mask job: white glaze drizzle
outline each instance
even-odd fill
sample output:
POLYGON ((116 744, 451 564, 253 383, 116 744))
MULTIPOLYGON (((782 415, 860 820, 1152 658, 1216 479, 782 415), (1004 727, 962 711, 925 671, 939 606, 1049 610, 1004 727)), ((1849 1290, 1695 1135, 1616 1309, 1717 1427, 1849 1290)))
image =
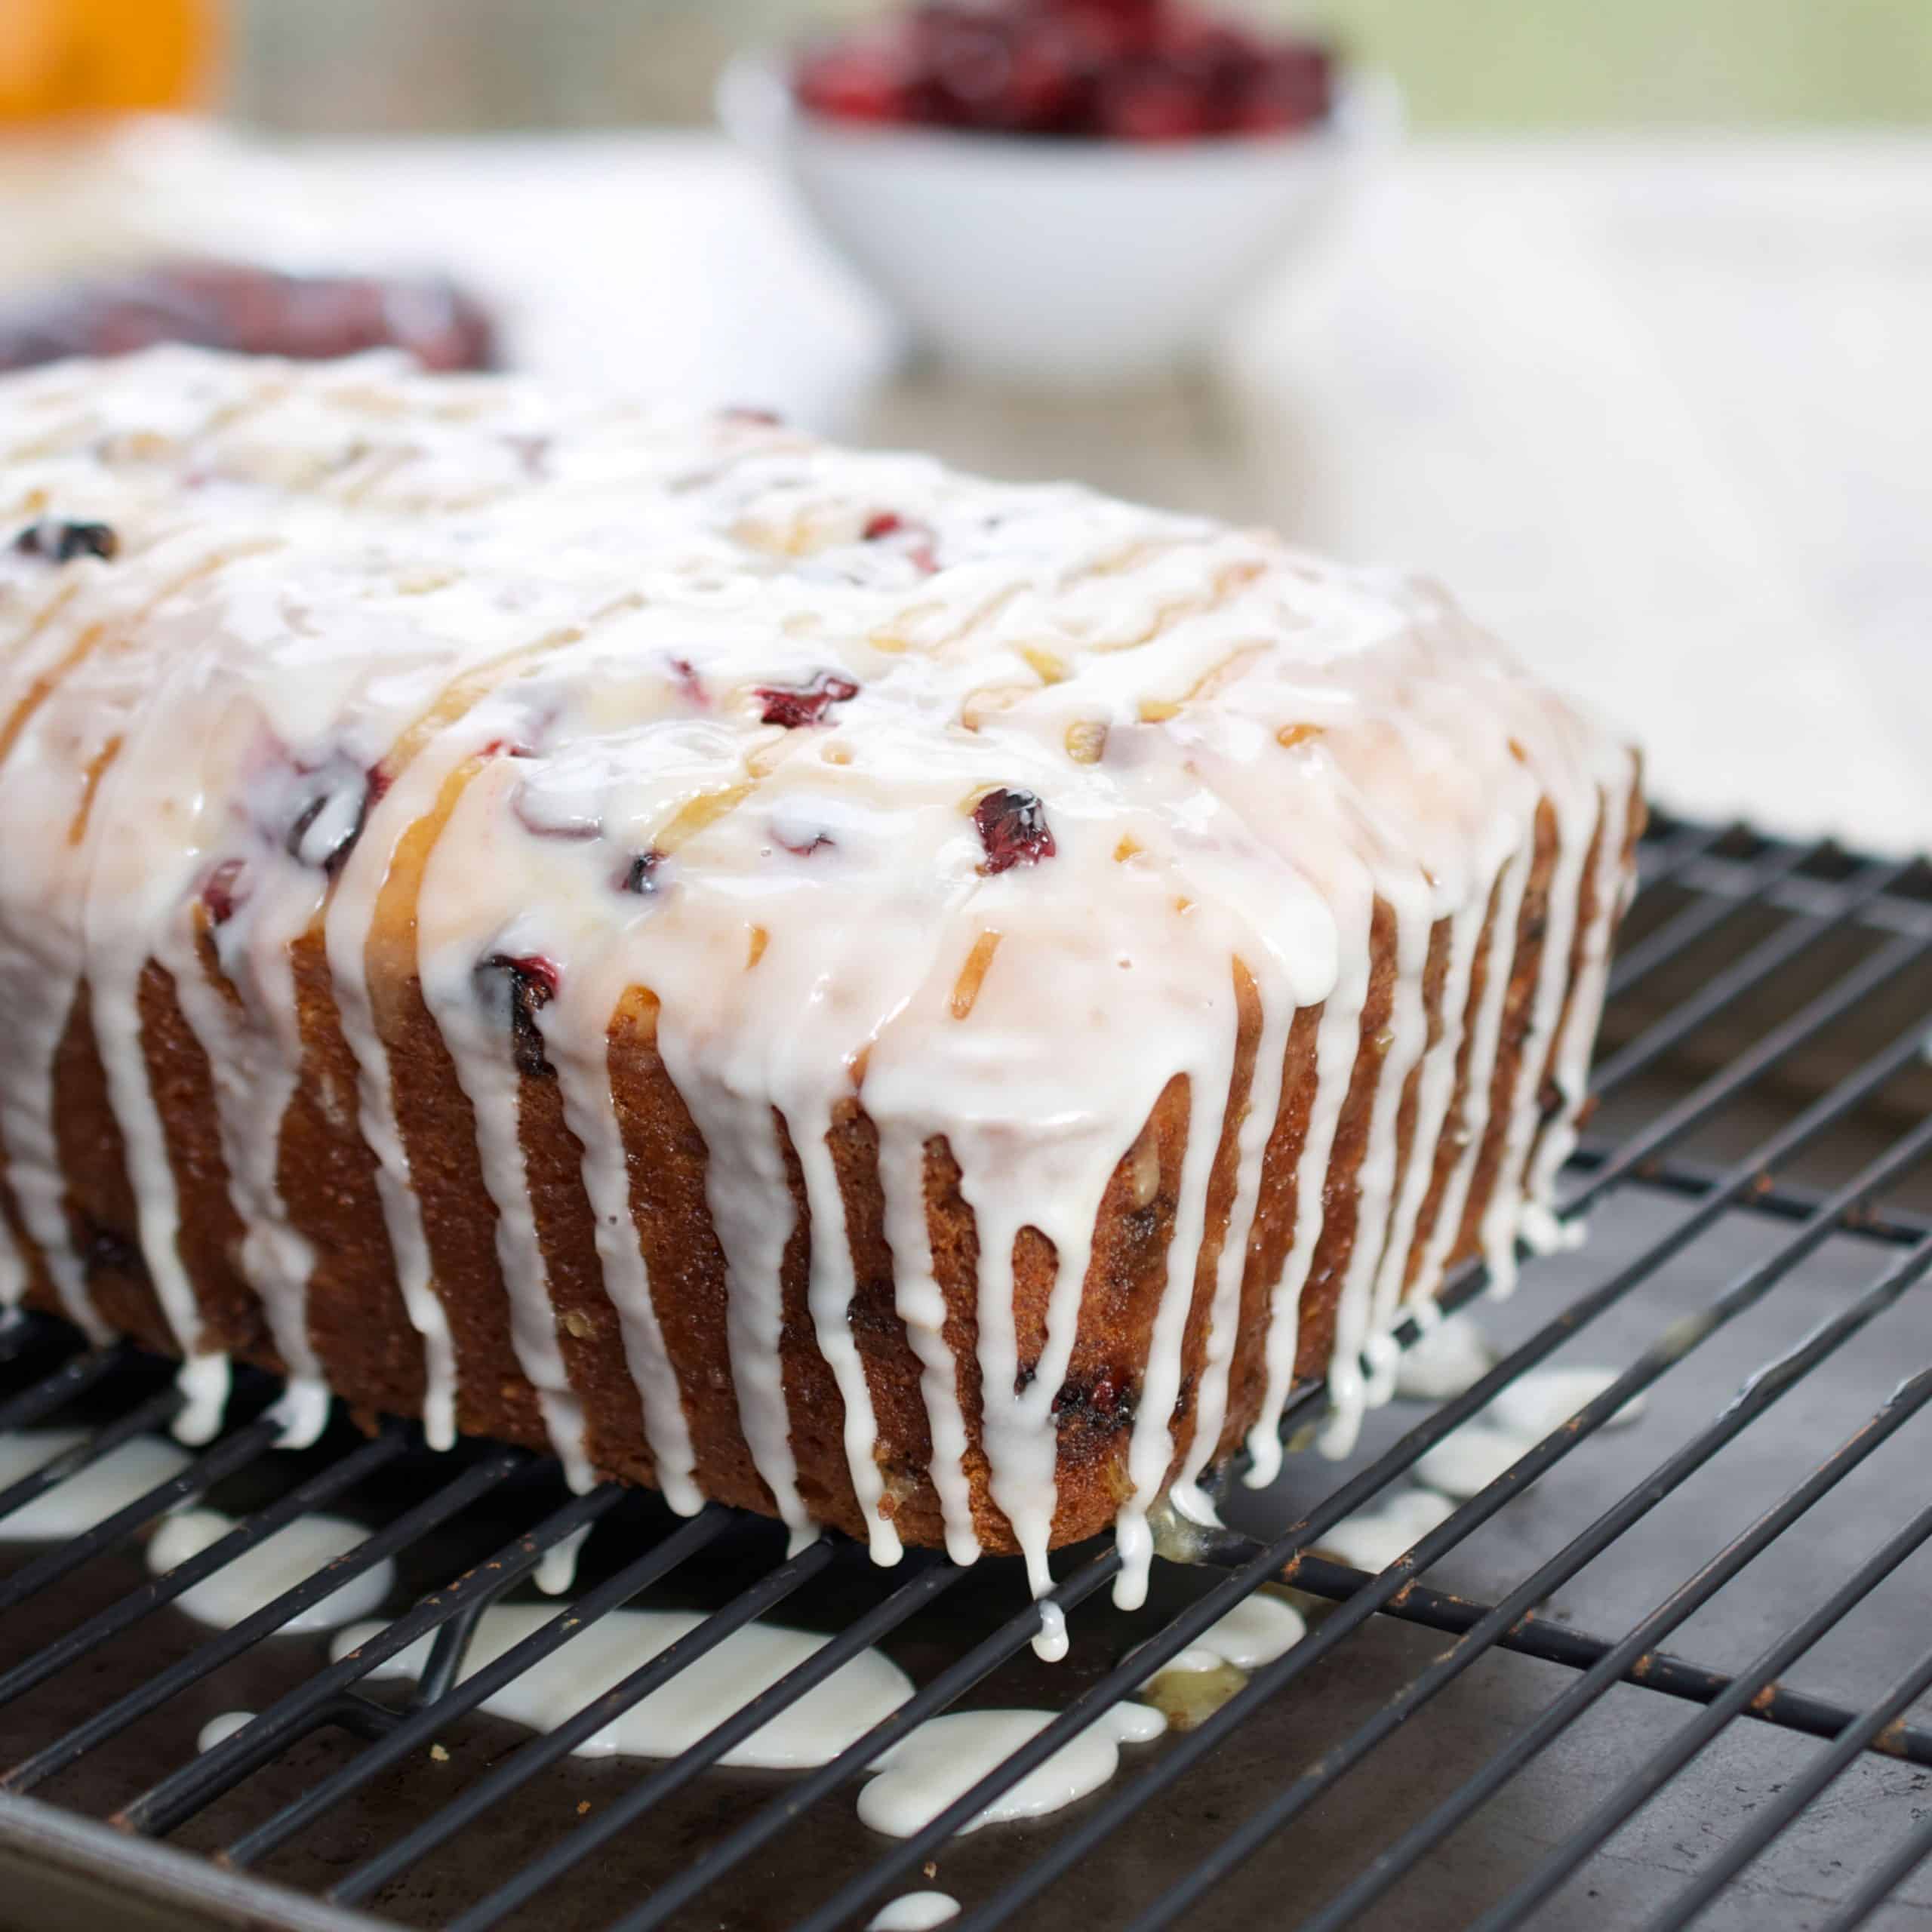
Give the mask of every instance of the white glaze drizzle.
POLYGON ((829 1109, 804 1101, 789 1111, 788 1122, 804 1177, 811 1224, 808 1300, 820 1353, 832 1368, 843 1402, 848 1467, 866 1525, 872 1558, 884 1565, 897 1562, 903 1551, 890 1518, 880 1513, 884 1484, 873 1452, 878 1436, 872 1404, 851 1326, 851 1311, 856 1289, 844 1200, 827 1139, 832 1127, 829 1109))
POLYGON ((635 1383, 657 1484, 672 1507, 682 1515, 695 1515, 705 1500, 694 1479, 694 1458, 680 1389, 652 1298, 650 1275, 632 1211, 628 1164, 608 1070, 608 1040, 598 1020, 607 1022, 618 995, 583 1009, 583 994, 597 986, 599 976, 586 969, 561 988, 557 1004, 538 1016, 547 1057, 557 1070, 566 1123, 583 1149, 583 1171, 605 1287, 618 1317, 628 1367, 635 1383))
POLYGON ((880 1171, 885 1202, 885 1235, 893 1257, 895 1309, 921 1366, 921 1389, 931 1437, 931 1476, 941 1507, 943 1534, 948 1555, 955 1564, 971 1564, 980 1552, 964 1465, 969 1441, 958 1386, 957 1360, 943 1331, 949 1309, 934 1273, 924 1187, 926 1157, 923 1137, 915 1124, 884 1123, 881 1125, 880 1171))
MULTIPOLYGON (((912 1836, 1045 1727, 1056 1714, 1045 1710, 985 1710, 952 1713, 929 1720, 893 1746, 874 1767, 875 1774, 860 1793, 857 1809, 861 1822, 885 1835, 912 1836)), ((1130 1703, 1110 1706, 1026 1775, 1011 1785, 959 1829, 961 1836, 991 1823, 1044 1815, 1063 1808, 1110 1781, 1118 1769, 1121 1744, 1150 1742, 1166 1730, 1165 1718, 1148 1706, 1130 1703)))
MULTIPOLYGON (((174 1444, 143 1435, 122 1444, 0 1520, 0 1540, 60 1540, 78 1535, 187 1467, 189 1458, 174 1444)), ((82 1430, 56 1430, 0 1432, 0 1487, 7 1487, 78 1446, 87 1439, 82 1430)))
MULTIPOLYGON (((1401 1399, 1423 1401, 1444 1401, 1464 1392, 1494 1366, 1497 1356, 1472 1315, 1462 1311, 1435 1319, 1402 1354, 1394 1393, 1401 1399)), ((1433 1303, 1422 1303, 1417 1306, 1434 1308, 1433 1303)))
POLYGON ((1260 1591, 1244 1599, 1200 1635, 1189 1646, 1163 1663, 1156 1675, 1169 1672, 1197 1675, 1223 1666, 1250 1672, 1284 1654, 1306 1633, 1306 1621, 1294 1605, 1275 1595, 1260 1591))
POLYGON ((1571 949, 1590 826, 1586 808, 1569 786, 1552 795, 1559 829, 1557 854, 1550 878, 1542 955, 1502 1148, 1499 1178, 1481 1220, 1481 1235, 1491 1293, 1500 1300, 1512 1292, 1518 1276, 1516 1244, 1523 1229, 1527 1197, 1516 1183, 1530 1155, 1540 1113, 1539 1093, 1570 974, 1571 949))
POLYGON ((251 1722, 257 1713, 240 1709, 218 1714, 205 1722, 197 1736, 197 1752, 202 1754, 208 1753, 251 1722))
MULTIPOLYGON (((574 1755, 672 1757, 697 1743, 724 1718, 814 1655, 829 1640, 823 1636, 755 1622, 743 1627, 575 1747, 574 1755)), ((481 1709, 535 1729, 548 1730, 586 1706, 705 1620, 697 1612, 623 1609, 608 1613, 486 1699, 481 1709)), ((911 1681, 879 1651, 861 1652, 717 1760, 721 1764, 786 1769, 814 1767, 829 1761, 912 1695, 911 1681)), ((465 1657, 465 1675, 480 1669, 547 1623, 558 1613, 549 1604, 510 1604, 485 1611, 465 1657)), ((424 1638, 377 1666, 371 1678, 417 1678, 427 1662, 431 1641, 424 1638)), ((383 1627, 370 1623, 350 1626, 332 1640, 331 1654, 339 1659, 383 1627)))
POLYGON ((1429 1303, 1441 1286, 1460 1232, 1490 1121, 1494 1066, 1513 958, 1516 952, 1521 903, 1534 863, 1534 848, 1527 839, 1519 853, 1503 868, 1494 907, 1482 1002, 1479 1008, 1471 1048, 1471 1070, 1462 1109, 1462 1140, 1408 1299, 1413 1306, 1429 1303))
POLYGON ((1406 1277, 1420 1210, 1433 1177, 1441 1131, 1454 1092, 1457 1058, 1463 1042, 1467 995, 1485 908, 1472 899, 1453 915, 1449 956, 1443 984, 1441 1035, 1421 1060, 1415 1125, 1410 1156, 1373 1288, 1369 1325, 1371 1355, 1377 1356, 1377 1369, 1365 1392, 1370 1405, 1385 1404, 1398 1383, 1404 1352, 1395 1346, 1392 1332, 1402 1317, 1406 1277))
POLYGON ((1192 1420, 1193 1437, 1174 1484, 1176 1506, 1198 1523, 1217 1521, 1211 1501, 1196 1487, 1196 1480, 1218 1446, 1226 1413, 1230 1360, 1237 1337, 1238 1315, 1249 1242, 1260 1199, 1263 1152, 1275 1125, 1281 1100, 1286 1048, 1295 1008, 1288 1001, 1277 999, 1266 1002, 1261 1016, 1252 1081, 1238 1130, 1236 1195, 1231 1204, 1224 1238, 1217 1255, 1201 1396, 1192 1420))
MULTIPOLYGON (((1460 1501, 1477 1494, 1617 1379, 1617 1370, 1579 1367, 1531 1371, 1506 1385, 1484 1409, 1434 1445, 1415 1464, 1415 1478, 1426 1486, 1460 1501)), ((1605 1427, 1626 1426, 1639 1419, 1646 1405, 1640 1395, 1623 1405, 1605 1421, 1605 1427)))
POLYGON ((948 1894, 933 1889, 909 1893, 887 1903, 868 1922, 867 1932, 928 1932, 959 1914, 958 1902, 948 1894))
MULTIPOLYGON (((477 810, 485 788, 468 787, 426 865, 417 902, 417 961, 423 997, 443 1037, 472 1111, 482 1180, 496 1211, 495 1249, 509 1300, 512 1343, 519 1367, 536 1391, 549 1438, 572 1491, 584 1494, 595 1484, 582 1407, 571 1385, 560 1345, 520 1134, 520 1077, 513 1048, 510 983, 500 971, 494 976, 495 998, 478 998, 475 866, 491 863, 494 818, 477 810)), ((491 952, 513 956, 519 949, 508 936, 491 952)))
POLYGON ((1557 1175, 1577 1145, 1577 1120, 1586 1097, 1589 1062, 1607 985, 1615 925, 1635 884, 1623 856, 1632 803, 1627 789, 1613 787, 1604 795, 1592 917, 1586 934, 1574 992, 1557 1046, 1553 1075, 1561 1106, 1557 1116, 1546 1124, 1537 1144, 1527 1182, 1527 1213, 1532 1217, 1549 1217, 1557 1175))
POLYGON ((1342 975, 1323 1006, 1316 1043, 1316 1086, 1297 1171, 1295 1220, 1291 1244, 1281 1276, 1272 1289, 1266 1345, 1268 1381, 1261 1409, 1246 1439, 1250 1466, 1244 1479, 1251 1487, 1266 1487, 1278 1478, 1281 1466, 1281 1419, 1292 1388, 1300 1334, 1300 1303, 1325 1221, 1324 1186, 1358 1045, 1361 1017, 1368 984, 1367 912, 1361 908, 1361 946, 1344 950, 1342 975))
POLYGON ((205 983, 183 1001, 219 1095, 243 1272, 297 1379, 318 1395, 305 1288, 311 1262, 280 1201, 278 1121, 300 1077, 287 959, 316 915, 408 1315, 423 1338, 426 1429, 454 1434, 458 1365, 396 1115, 389 989, 412 968, 475 1114, 518 1360, 575 1478, 589 1479, 517 1132, 516 1061, 477 980, 491 957, 546 961, 555 996, 536 1017, 583 1171, 611 1300, 658 1474, 675 1506, 700 1500, 687 1421, 633 1221, 605 1032, 628 988, 657 999, 666 1071, 704 1137, 706 1195, 727 1272, 726 1327, 740 1427, 795 1538, 814 1533, 800 1487, 781 1351, 780 1274, 795 1230, 778 1135, 792 1138, 811 1223, 806 1301, 844 1411, 843 1451, 875 1555, 899 1548, 859 1340, 844 1204, 828 1146, 836 1103, 856 1093, 875 1129, 894 1303, 920 1366, 936 1493, 949 1552, 977 1550, 972 1441, 925 1202, 928 1144, 943 1138, 958 1168, 980 1264, 974 1309, 987 1488, 1041 1590, 1057 1509, 1059 1421, 1102 1196, 1164 1090, 1187 1080, 1189 1125, 1153 1332, 1134 1391, 1119 1528, 1124 1603, 1144 1589, 1149 1511, 1177 1463, 1184 1497, 1214 1452, 1226 1414, 1243 1275, 1297 1011, 1318 1004, 1317 1081, 1296 1174, 1297 1211, 1280 1278, 1266 1284, 1266 1394, 1249 1441, 1266 1481, 1275 1461, 1324 1190, 1359 1041, 1371 913, 1393 914, 1396 979, 1358 1177, 1358 1235, 1340 1287, 1331 1447, 1392 1383, 1398 1318, 1466 1019, 1476 938, 1494 896, 1488 984, 1471 1041, 1464 1140, 1410 1293, 1439 1281, 1486 1125, 1489 1083, 1537 798, 1555 811, 1558 838, 1532 1023, 1482 1221, 1497 1278, 1568 1148, 1601 989, 1630 774, 1628 755, 1516 669, 1428 587, 1389 574, 1335 571, 1270 540, 1059 488, 1001 488, 915 459, 832 451, 759 424, 556 404, 511 383, 427 380, 377 358, 317 371, 162 352, 0 386, 0 512, 114 525, 114 562, 0 562, 0 697, 10 712, 58 673, 12 750, 47 801, 15 809, 39 857, 0 896, 0 979, 31 1023, 5 1050, 0 1118, 8 1177, 63 1300, 88 1313, 51 1130, 53 1052, 85 976, 152 1276, 188 1353, 198 1325, 134 1004, 145 961, 195 982, 192 900, 223 862, 253 869, 216 948, 238 1001, 205 983), (1235 961, 1251 975, 1259 1020, 1256 1064, 1235 1129, 1226 1236, 1200 1266, 1236 1039, 1235 961), (1002 870, 969 815, 991 788, 1041 800, 1056 849, 1002 870), (405 954, 376 913, 403 840, 462 781, 425 869, 405 954), (1055 1260, 1041 1334, 1015 1327, 1015 1243, 1039 1234, 1055 1260), (1553 1057, 1585 853, 1601 814, 1596 914, 1553 1057), (54 835, 98 779, 86 921, 54 835), (290 830, 277 801, 314 774, 383 768, 290 830), (848 681, 792 731, 761 718, 759 690, 848 681), (1451 922, 1438 1040, 1428 1046, 1422 974, 1438 921, 1451 922), (1199 1374, 1182 1414, 1182 1346, 1197 1290, 1207 1297, 1199 1374), (280 778, 210 694, 263 721, 280 778), (1397 1121, 1412 1070, 1415 1132, 1398 1177, 1397 1121), (1539 1084, 1552 1067, 1562 1109, 1537 1137, 1539 1084), (664 866, 638 896, 617 889, 637 854, 664 866))
MULTIPOLYGON (((229 1629, 255 1614, 299 1581, 355 1549, 370 1533, 365 1527, 343 1518, 314 1512, 297 1518, 183 1591, 174 1601, 185 1614, 216 1628, 229 1629)), ((282 1635, 325 1631, 371 1614, 394 1588, 395 1571, 393 1560, 384 1558, 278 1626, 282 1635)), ((162 1521, 148 1542, 145 1556, 150 1574, 159 1577, 212 1547, 238 1527, 235 1519, 210 1508, 179 1510, 162 1521)))
POLYGON ((426 1385, 422 1420, 426 1438, 433 1447, 450 1447, 456 1438, 457 1366, 448 1317, 432 1282, 428 1240, 395 1109, 389 1063, 377 1023, 368 984, 367 954, 378 899, 395 855, 393 843, 433 801, 443 777, 460 760, 456 749, 438 747, 443 755, 420 755, 373 810, 330 897, 325 926, 327 954, 339 1023, 358 1068, 358 1130, 378 1162, 376 1178, 400 1291, 410 1321, 423 1339, 426 1385))
POLYGON ((1380 1076, 1374 1089, 1365 1149, 1357 1174, 1357 1227, 1336 1306, 1336 1334, 1329 1374, 1330 1414, 1318 1438, 1323 1454, 1339 1459, 1352 1451, 1364 1408, 1375 1389, 1362 1366, 1363 1351, 1374 1337, 1370 1324, 1383 1233, 1383 1220, 1395 1184, 1402 1088, 1420 1056, 1424 1039, 1422 986, 1429 934, 1426 886, 1419 878, 1383 881, 1383 893, 1394 912, 1396 935, 1395 982, 1380 1076))
MULTIPOLYGON (((54 1061, 83 974, 89 840, 75 885, 71 841, 94 759, 146 693, 146 667, 138 688, 119 669, 118 634, 158 600, 152 576, 132 583, 85 559, 78 566, 82 582, 27 612, 20 646, 0 663, 13 740, 6 754, 20 804, 10 835, 5 949, 0 949, 0 987, 8 1014, 10 1051, 0 1100, 10 1180, 26 1230, 43 1256, 64 1310, 97 1341, 105 1340, 66 1216, 66 1187, 54 1129, 54 1061), (61 699, 76 685, 86 687, 91 721, 60 728, 61 699)), ((164 588, 200 565, 202 546, 172 544, 158 534, 152 548, 164 588)), ((5 592, 12 592, 26 564, 14 552, 0 567, 5 592)), ((198 1323, 183 1341, 184 1350, 198 1345, 198 1323)), ((159 1226, 165 1212, 149 1212, 146 1226, 159 1226)), ((112 489, 94 500, 114 501, 112 489)))
POLYGON ((544 1551, 531 1577, 534 1585, 540 1594, 553 1598, 568 1595, 574 1589, 581 1551, 593 1525, 586 1524, 568 1533, 544 1551))
POLYGON ((1380 1573, 1454 1512, 1456 1505, 1448 1497, 1428 1487, 1411 1487, 1395 1491, 1370 1508, 1346 1516, 1324 1531, 1316 1548, 1346 1564, 1373 1574, 1380 1573))
MULTIPOLYGON (((1582 1408, 1605 1392, 1623 1372, 1611 1367, 1580 1366, 1537 1370, 1521 1375, 1501 1389, 1481 1414, 1487 1420, 1533 1442, 1555 1431, 1582 1408)), ((1625 1427, 1641 1419, 1648 1404, 1641 1393, 1632 1396, 1606 1419, 1604 1427, 1625 1427)))

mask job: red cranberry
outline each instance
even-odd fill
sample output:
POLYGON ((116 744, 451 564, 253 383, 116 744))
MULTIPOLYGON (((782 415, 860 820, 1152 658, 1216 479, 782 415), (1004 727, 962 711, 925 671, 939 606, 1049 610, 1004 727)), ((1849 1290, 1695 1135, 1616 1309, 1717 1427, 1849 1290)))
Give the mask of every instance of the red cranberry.
POLYGON ((514 1062, 519 1072, 531 1078, 554 1077, 555 1069, 546 1057, 542 1034, 535 1015, 554 998, 559 984, 559 971, 553 962, 540 955, 511 955, 499 953, 489 955, 475 969, 488 998, 502 997, 497 988, 506 983, 514 1062))
POLYGON ((1160 0, 1048 0, 1041 9, 1075 35, 1083 59, 1100 63, 1112 63, 1146 53, 1155 43, 1163 11, 1160 0))
POLYGON ((907 97, 903 64, 888 45, 875 41, 857 39, 832 45, 808 55, 800 65, 795 82, 799 100, 811 111, 844 119, 883 123, 906 118, 907 97))
POLYGON ((972 815, 986 856, 980 869, 986 874, 998 874, 1021 863, 1031 865, 1056 855, 1056 844, 1038 797, 1028 790, 1004 788, 988 793, 977 805, 972 815))
POLYGON ((1332 60, 1326 48, 1306 42, 1268 50, 1245 85, 1236 110, 1237 125, 1244 131, 1260 134, 1290 131, 1316 123, 1327 114, 1332 104, 1332 60))
POLYGON ((688 659, 678 656, 669 660, 669 667, 675 681, 689 701, 701 708, 708 707, 709 702, 709 695, 701 678, 688 659))
POLYGON ((903 552, 920 571, 930 575, 939 568, 935 548, 934 534, 930 526, 921 521, 906 519, 894 512, 879 512, 870 516, 862 530, 864 541, 877 542, 897 536, 906 539, 903 552))
POLYGON ((112 559, 118 552, 118 539, 112 527, 103 522, 44 520, 27 526, 14 539, 14 547, 17 552, 63 563, 86 554, 106 561, 112 559))
POLYGON ((805 833, 800 841, 795 842, 774 831, 774 836, 784 849, 799 857, 809 857, 819 850, 833 847, 835 842, 829 834, 822 830, 813 829, 805 833))
POLYGON ((1118 1428, 1131 1419, 1135 1406, 1132 1390, 1117 1382, 1104 1370, 1090 1383, 1070 1377, 1057 1392, 1051 1407, 1055 1417, 1118 1428))
POLYGON ((231 858, 218 863, 208 875, 202 885, 199 896, 211 922, 217 926, 226 922, 233 915, 245 893, 240 889, 245 871, 245 862, 238 858, 231 858))
POLYGON ((1214 130, 1211 108, 1200 89, 1181 76, 1148 63, 1109 76, 1102 85, 1097 109, 1103 131, 1114 137, 1139 143, 1161 143, 1194 139, 1214 130))
POLYGON ((1063 23, 1048 20, 1020 21, 1016 26, 1010 53, 1010 69, 1007 88, 1008 125, 1017 131, 1044 134, 1073 132, 1084 109, 1091 63, 1083 59, 1081 42, 1063 23))
POLYGON ((854 681, 833 673, 821 672, 807 687, 757 687, 756 695, 762 702, 761 722, 792 729, 826 722, 824 715, 831 705, 848 701, 857 695, 860 687, 854 681))
POLYGON ((926 0, 891 22, 814 51, 800 62, 795 84, 807 107, 847 118, 1026 134, 1164 141, 1303 125, 1327 111, 1327 53, 1310 42, 1270 42, 1246 29, 1166 0, 926 0))

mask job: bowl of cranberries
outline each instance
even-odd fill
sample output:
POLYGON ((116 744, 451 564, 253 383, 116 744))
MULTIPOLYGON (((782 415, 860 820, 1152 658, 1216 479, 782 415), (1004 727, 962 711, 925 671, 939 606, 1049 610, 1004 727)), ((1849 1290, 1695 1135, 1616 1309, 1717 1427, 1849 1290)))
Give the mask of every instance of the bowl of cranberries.
POLYGON ((780 168, 826 237, 924 342, 949 362, 1009 383, 1091 388, 1141 380, 1190 359, 1336 197, 1355 161, 1393 122, 1388 85, 1341 69, 1324 42, 1256 28, 1210 11, 1201 0, 925 0, 780 59, 751 56, 733 65, 720 85, 720 110, 728 128, 780 168))

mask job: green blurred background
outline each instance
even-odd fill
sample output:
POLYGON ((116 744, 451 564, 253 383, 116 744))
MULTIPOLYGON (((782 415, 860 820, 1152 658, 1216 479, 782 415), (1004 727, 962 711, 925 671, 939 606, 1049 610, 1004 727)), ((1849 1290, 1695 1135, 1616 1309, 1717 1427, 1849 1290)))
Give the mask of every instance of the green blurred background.
MULTIPOLYGON (((1318 5, 1224 0, 1224 10, 1331 28, 1359 57, 1395 71, 1404 84, 1415 125, 1425 128, 1702 128, 1932 123, 1932 0, 1324 0, 1318 5)), ((710 82, 735 48, 877 9, 841 0, 240 0, 231 103, 245 120, 300 132, 691 124, 708 118, 710 82)))

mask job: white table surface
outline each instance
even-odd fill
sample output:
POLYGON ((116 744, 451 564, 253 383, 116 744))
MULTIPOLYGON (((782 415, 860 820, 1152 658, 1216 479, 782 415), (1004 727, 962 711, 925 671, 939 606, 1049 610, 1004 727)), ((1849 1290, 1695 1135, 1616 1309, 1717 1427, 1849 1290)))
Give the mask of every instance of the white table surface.
POLYGON ((1932 137, 1419 144, 1391 158, 1315 259, 1294 264, 1233 327, 1211 374, 1105 404, 974 394, 932 371, 901 368, 890 322, 802 229, 777 188, 720 140, 697 134, 308 148, 294 157, 332 245, 455 267, 505 306, 516 361, 590 383, 614 380, 691 401, 762 401, 825 431, 869 442, 911 442, 995 474, 1079 475, 1109 489, 1259 522, 1343 556, 1423 566, 1529 657, 1623 721, 1647 746, 1656 796, 1675 808, 1896 850, 1932 846, 1932 137))

